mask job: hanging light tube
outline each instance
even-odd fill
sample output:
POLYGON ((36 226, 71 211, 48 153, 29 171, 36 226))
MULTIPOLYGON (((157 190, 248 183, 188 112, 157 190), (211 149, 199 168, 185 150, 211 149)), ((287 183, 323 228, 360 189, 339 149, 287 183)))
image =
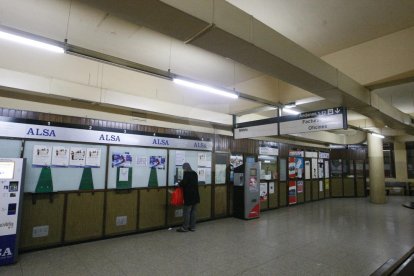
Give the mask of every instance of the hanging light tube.
POLYGON ((31 39, 21 36, 9 33, 4 31, 0 31, 0 38, 3 39, 21 44, 41 49, 46 50, 57 53, 64 53, 64 51, 63 47, 61 47, 54 45, 46 43, 31 39))
POLYGON ((287 113, 293 115, 297 115, 301 113, 297 111, 290 108, 287 108, 285 107, 281 110, 285 113, 287 113))
POLYGON ((197 83, 185 80, 178 78, 173 78, 173 82, 186 87, 192 88, 206 92, 231 98, 235 99, 239 98, 237 94, 226 91, 202 84, 197 83))

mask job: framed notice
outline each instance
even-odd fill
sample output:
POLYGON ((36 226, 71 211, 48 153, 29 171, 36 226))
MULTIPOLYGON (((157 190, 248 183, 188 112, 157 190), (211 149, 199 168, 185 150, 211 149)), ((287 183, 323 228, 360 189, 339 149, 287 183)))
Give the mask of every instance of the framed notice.
POLYGON ((216 164, 215 167, 215 184, 224 184, 226 181, 226 164, 216 164))
POLYGON ((34 145, 33 148, 33 153, 32 164, 33 166, 42 167, 47 167, 51 165, 51 160, 52 150, 50 146, 38 145, 34 145))
POLYGON ((87 148, 86 151, 86 156, 85 165, 88 167, 92 167, 99 168, 101 164, 101 149, 99 148, 87 148))
POLYGON ((83 167, 85 166, 86 156, 86 150, 85 148, 77 147, 71 147, 70 149, 70 153, 69 166, 74 167, 83 167))
POLYGON ((65 147, 61 146, 53 146, 52 149, 52 157, 51 162, 52 166, 59 167, 67 167, 69 164, 69 149, 65 147))

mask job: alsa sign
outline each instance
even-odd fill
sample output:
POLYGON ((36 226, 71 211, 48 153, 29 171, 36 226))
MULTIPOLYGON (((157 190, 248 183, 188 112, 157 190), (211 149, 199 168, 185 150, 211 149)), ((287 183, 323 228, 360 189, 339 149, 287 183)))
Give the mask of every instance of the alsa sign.
POLYGON ((183 139, 152 136, 122 133, 107 132, 103 131, 70 128, 49 126, 25 124, 0 121, 0 136, 7 137, 38 139, 63 141, 84 142, 106 144, 116 144, 129 145, 146 146, 170 148, 177 148, 190 149, 205 150, 209 151, 212 150, 212 141, 202 141, 183 139))
POLYGON ((298 114, 299 115, 285 116, 280 118, 280 135, 322 131, 327 130, 342 129, 347 128, 347 120, 346 109, 342 107, 338 107, 334 108, 330 108, 321 110, 298 114))

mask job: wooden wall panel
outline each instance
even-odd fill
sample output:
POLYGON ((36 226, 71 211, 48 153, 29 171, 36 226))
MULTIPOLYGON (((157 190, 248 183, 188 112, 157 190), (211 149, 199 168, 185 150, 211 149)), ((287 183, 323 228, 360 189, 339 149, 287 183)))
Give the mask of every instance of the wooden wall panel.
POLYGON ((307 180, 304 182, 305 188, 304 186, 305 192, 305 200, 306 202, 311 201, 312 189, 311 180, 307 180))
POLYGON ((106 208, 105 225, 105 235, 111 235, 125 233, 129 232, 133 232, 137 230, 137 223, 138 191, 136 190, 118 191, 112 190, 107 192, 107 196, 105 210, 106 208), (126 217, 126 224, 124 225, 117 224, 117 217, 126 217))
POLYGON ((161 227, 165 226, 166 206, 166 198, 167 188, 156 188, 154 189, 145 189, 139 190, 139 216, 138 229, 141 230, 161 227))
POLYGON ((85 240, 102 237, 103 235, 103 223, 104 201, 104 192, 96 192, 92 193, 71 193, 67 194, 67 206, 64 241, 69 242, 85 240))
POLYGON ((354 197, 356 194, 355 187, 354 178, 345 178, 343 179, 344 187, 344 197, 354 197))
POLYGON ((200 203, 197 207, 197 220, 203 220, 210 219, 211 217, 211 185, 200 185, 199 187, 200 199, 200 203))
POLYGON ((221 217, 226 216, 227 212, 227 186, 225 185, 216 185, 215 188, 215 205, 214 212, 215 210, 214 217, 221 217))
POLYGON ((343 189, 342 178, 332 178, 331 181, 331 196, 334 197, 343 197, 343 189))
POLYGON ((319 181, 315 179, 316 180, 312 180, 312 186, 311 184, 312 189, 311 198, 313 200, 318 200, 319 198, 319 181))
POLYGON ((62 239, 64 204, 65 197, 64 194, 55 194, 51 195, 41 194, 35 195, 25 194, 23 199, 22 218, 20 235, 19 248, 25 250, 38 248, 60 244, 62 239), (33 228, 38 226, 48 226, 48 232, 47 236, 41 237, 33 237, 33 228))
POLYGON ((279 195, 279 190, 277 181, 275 181, 274 184, 274 193, 269 193, 268 197, 269 199, 269 207, 270 209, 275 208, 277 208, 279 204, 278 203, 279 198, 278 193, 279 195))
POLYGON ((279 197, 279 203, 281 207, 286 206, 287 206, 287 182, 280 182, 279 185, 279 192, 280 190, 279 197))
POLYGON ((359 197, 364 197, 366 196, 365 191, 365 187, 364 178, 356 178, 356 196, 359 197))

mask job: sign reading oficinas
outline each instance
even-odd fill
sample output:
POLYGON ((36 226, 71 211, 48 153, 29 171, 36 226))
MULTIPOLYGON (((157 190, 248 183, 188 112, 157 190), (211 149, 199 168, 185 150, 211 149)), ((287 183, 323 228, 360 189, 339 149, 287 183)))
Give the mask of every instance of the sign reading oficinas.
POLYGON ((210 151, 212 150, 213 145, 211 141, 203 141, 164 137, 139 135, 135 134, 119 133, 103 131, 80 129, 51 126, 25 124, 21 123, 5 122, 0 121, 0 136, 4 137, 27 138, 31 139, 52 140, 63 141, 82 142, 106 144, 132 145, 153 147, 190 149, 210 151))

